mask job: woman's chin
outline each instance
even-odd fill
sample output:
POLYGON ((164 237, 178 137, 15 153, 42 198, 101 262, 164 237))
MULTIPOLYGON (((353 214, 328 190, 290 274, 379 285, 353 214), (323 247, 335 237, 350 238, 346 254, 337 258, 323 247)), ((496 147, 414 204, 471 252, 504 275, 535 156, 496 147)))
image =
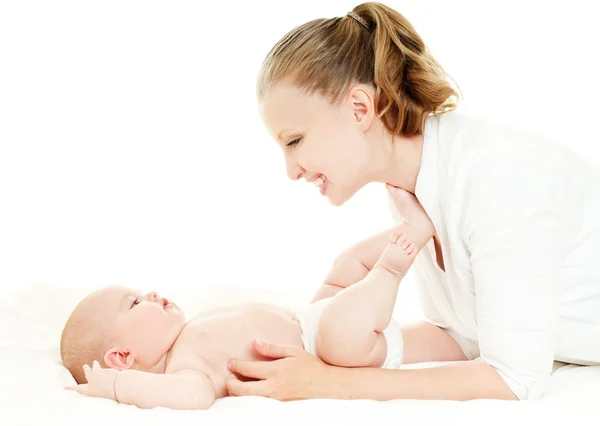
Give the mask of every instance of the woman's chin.
POLYGON ((345 204, 345 200, 341 201, 341 202, 337 200, 332 200, 330 197, 329 200, 330 204, 336 207, 339 207, 345 204))
POLYGON ((342 188, 332 185, 327 188, 325 195, 329 201, 332 206, 338 207, 343 206, 347 202, 356 194, 363 189, 365 185, 361 185, 347 186, 342 188))
POLYGON ((339 207, 344 205, 351 197, 351 194, 350 196, 346 196, 340 197, 339 195, 341 194, 337 193, 328 193, 326 196, 330 204, 336 207, 339 207))

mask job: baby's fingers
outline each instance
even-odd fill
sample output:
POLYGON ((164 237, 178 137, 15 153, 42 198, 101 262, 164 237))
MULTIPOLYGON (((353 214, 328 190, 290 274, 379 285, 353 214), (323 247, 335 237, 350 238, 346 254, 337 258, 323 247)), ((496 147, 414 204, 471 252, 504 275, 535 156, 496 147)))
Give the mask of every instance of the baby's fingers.
POLYGON ((75 391, 83 395, 87 395, 86 396, 88 395, 87 389, 88 391, 88 385, 86 384, 80 384, 78 385, 72 386, 68 386, 64 387, 64 390, 70 390, 75 391))
POLYGON ((82 386, 80 385, 77 385, 73 386, 65 386, 64 389, 65 390, 79 391, 79 386, 82 386))
POLYGON ((86 381, 89 383, 91 379, 92 374, 92 369, 86 364, 83 365, 83 370, 85 375, 86 381))

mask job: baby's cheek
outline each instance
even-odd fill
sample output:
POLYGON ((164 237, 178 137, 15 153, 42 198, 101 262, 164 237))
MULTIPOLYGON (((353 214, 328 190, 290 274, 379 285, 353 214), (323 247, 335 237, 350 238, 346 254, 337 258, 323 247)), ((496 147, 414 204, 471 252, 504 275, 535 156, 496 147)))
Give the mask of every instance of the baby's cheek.
POLYGON ((131 342, 137 344, 135 345, 144 344, 153 341, 164 333, 168 325, 168 318, 161 309, 155 309, 149 306, 147 307, 141 307, 136 316, 129 321, 127 333, 131 342))
POLYGON ((127 333, 129 337, 130 341, 137 343, 138 342, 146 340, 148 336, 152 334, 155 325, 149 316, 143 315, 145 316, 140 315, 140 316, 135 318, 128 324, 128 328, 127 333))
POLYGON ((156 336, 162 334, 168 326, 168 318, 163 311, 153 310, 148 312, 144 319, 139 325, 141 335, 150 336, 156 336))

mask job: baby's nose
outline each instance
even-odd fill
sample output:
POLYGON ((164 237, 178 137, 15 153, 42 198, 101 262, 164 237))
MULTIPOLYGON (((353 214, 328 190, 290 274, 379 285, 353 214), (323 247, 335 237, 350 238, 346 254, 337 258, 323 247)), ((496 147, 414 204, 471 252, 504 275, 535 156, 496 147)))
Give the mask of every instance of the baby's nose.
POLYGON ((156 292, 151 292, 148 297, 150 301, 156 301, 160 298, 156 292))

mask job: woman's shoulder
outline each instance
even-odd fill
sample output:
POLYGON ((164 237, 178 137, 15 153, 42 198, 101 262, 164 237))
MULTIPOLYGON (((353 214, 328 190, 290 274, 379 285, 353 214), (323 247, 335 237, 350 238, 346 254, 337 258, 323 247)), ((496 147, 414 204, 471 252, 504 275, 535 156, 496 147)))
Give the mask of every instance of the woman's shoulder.
POLYGON ((499 140, 503 141, 502 145, 510 144, 510 140, 521 139, 539 143, 552 144, 559 143, 548 134, 541 131, 534 126, 526 123, 522 121, 518 122, 491 115, 484 115, 471 112, 452 111, 439 115, 439 129, 440 135, 455 135, 464 138, 470 138, 479 143, 488 145, 499 140))
POLYGON ((438 183, 447 198, 465 192, 466 188, 483 187, 507 188, 511 191, 526 188, 534 188, 541 193, 547 190, 555 194, 563 194, 571 188, 579 187, 585 182, 594 182, 595 187, 600 184, 600 166, 592 160, 573 150, 558 140, 530 127, 486 117, 457 113, 449 113, 438 119, 438 183))
POLYGON ((550 162, 559 161, 568 153, 572 154, 566 145, 544 133, 532 126, 491 116, 478 115, 473 113, 463 112, 448 112, 439 116, 437 120, 437 137, 440 160, 465 162, 502 160, 524 162, 545 160, 550 162))

